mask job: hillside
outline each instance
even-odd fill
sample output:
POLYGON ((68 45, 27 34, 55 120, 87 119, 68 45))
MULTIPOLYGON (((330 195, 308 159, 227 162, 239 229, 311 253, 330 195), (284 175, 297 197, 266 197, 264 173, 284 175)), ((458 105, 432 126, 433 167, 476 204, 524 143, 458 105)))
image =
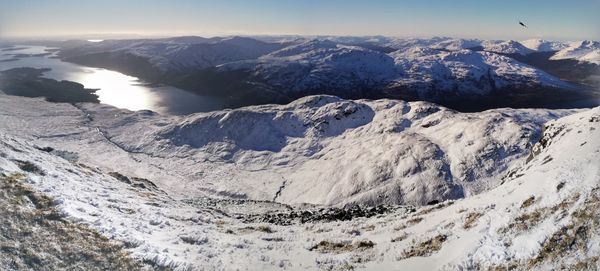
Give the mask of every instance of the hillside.
POLYGON ((498 185, 498 178, 527 155, 532 144, 538 140, 542 123, 572 112, 572 110, 530 110, 501 109, 475 113, 459 113, 430 103, 383 100, 372 101, 364 100, 352 101, 330 96, 314 96, 301 99, 287 105, 268 105, 196 114, 182 117, 162 116, 147 111, 131 112, 97 104, 82 104, 75 107, 65 104, 52 104, 36 100, 4 96, 0 101, 4 112, 3 129, 21 135, 35 136, 50 146, 70 153, 82 161, 130 175, 156 179, 157 184, 175 197, 219 196, 257 200, 274 200, 287 204, 304 203, 338 205, 353 203, 373 205, 383 203, 424 205, 431 202, 473 195, 498 185), (359 158, 360 164, 353 163, 359 158))
POLYGON ((527 46, 515 40, 484 40, 437 37, 431 38, 353 37, 319 36, 315 37, 236 37, 214 38, 186 37, 146 40, 111 40, 80 46, 64 45, 59 54, 63 60, 85 65, 102 67, 133 75, 154 83, 168 84, 197 94, 218 97, 231 107, 275 103, 287 103, 302 97, 321 94, 333 95, 349 99, 367 98, 371 99, 390 98, 408 100, 423 100, 437 103, 462 111, 475 111, 503 107, 541 107, 560 108, 595 95, 589 76, 594 74, 598 66, 577 65, 579 60, 593 63, 594 53, 589 44, 584 46, 563 48, 564 43, 535 40, 523 41, 527 46))
POLYGON ((572 111, 499 109, 480 113, 458 113, 432 104, 382 100, 374 101, 349 101, 327 96, 309 97, 284 106, 269 105, 180 117, 164 117, 145 111, 134 113, 94 104, 69 105, 1 95, 0 172, 5 176, 22 176, 14 180, 52 199, 53 205, 63 219, 84 225, 117 243, 150 268, 199 269, 385 269, 394 268, 451 270, 510 266, 519 270, 556 268, 575 269, 598 269, 598 225, 595 220, 600 200, 597 196, 600 154, 600 108, 572 111), (332 204, 353 203, 374 204, 379 203, 430 204, 423 207, 378 205, 343 209, 294 203, 332 204), (340 179, 339 188, 325 186, 340 179), (456 194, 455 187, 463 187, 464 195, 456 194), (331 191, 327 197, 319 191, 331 191))
POLYGON ((595 64, 600 66, 600 42, 594 41, 583 41, 579 42, 574 42, 569 46, 557 52, 550 58, 554 60, 569 59, 573 59, 577 60, 581 62, 587 62, 595 64))

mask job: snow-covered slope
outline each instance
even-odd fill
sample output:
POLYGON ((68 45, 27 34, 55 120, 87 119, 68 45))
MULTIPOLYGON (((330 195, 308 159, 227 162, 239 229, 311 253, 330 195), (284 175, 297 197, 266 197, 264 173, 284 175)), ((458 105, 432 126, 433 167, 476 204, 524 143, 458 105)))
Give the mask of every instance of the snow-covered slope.
POLYGON ((443 49, 452 51, 456 51, 466 49, 472 49, 477 48, 481 46, 483 41, 476 39, 448 39, 436 43, 430 46, 432 48, 439 49, 443 49))
MULTIPOLYGON (((281 269, 438 270, 498 269, 508 266, 518 270, 579 269, 592 270, 600 268, 597 257, 600 252, 598 216, 600 208, 600 108, 587 110, 547 123, 541 139, 530 149, 526 143, 536 141, 518 135, 528 135, 529 125, 556 117, 552 111, 499 109, 478 114, 460 114, 430 104, 381 101, 345 101, 329 97, 311 97, 286 106, 265 106, 212 114, 200 114, 183 119, 163 118, 147 112, 129 113, 95 105, 52 104, 36 99, 0 96, 0 173, 54 198, 54 204, 64 218, 87 225, 107 237, 120 242, 135 258, 157 266, 167 266, 179 270, 277 270, 281 269), (370 180, 369 176, 395 176, 399 173, 422 175, 422 183, 437 177, 432 173, 449 174, 443 161, 435 162, 427 157, 444 156, 447 162, 462 160, 466 170, 485 168, 494 171, 505 162, 511 164, 511 170, 494 176, 497 187, 468 198, 417 208, 380 208, 380 215, 368 217, 337 216, 335 211, 296 208, 267 202, 194 198, 183 200, 168 186, 185 184, 190 189, 190 183, 182 173, 197 170, 193 182, 210 188, 210 183, 203 180, 214 170, 243 161, 259 161, 268 167, 286 159, 269 156, 272 150, 226 154, 235 144, 239 150, 273 146, 284 131, 316 138, 331 151, 314 153, 324 158, 308 167, 285 172, 282 176, 301 171, 307 174, 293 190, 309 190, 320 183, 311 181, 311 172, 338 165, 334 170, 370 180), (368 112, 368 107, 376 113, 370 123, 354 128, 368 112), (150 165, 156 167, 156 172, 170 172, 174 178, 165 180, 163 175, 148 174, 150 165), (300 117, 307 121, 314 117, 323 121, 298 127, 300 117), (198 135, 226 142, 222 144, 205 144, 198 135), (370 173, 362 175, 361 162, 374 163, 367 167, 370 173), (328 164, 343 154, 348 163, 328 164), (269 133, 260 134, 260 129, 246 129, 254 122, 269 133), (507 146, 512 146, 521 158, 515 160, 507 146), (212 155, 198 156, 195 151, 203 148, 212 155), (484 163, 467 162, 485 156, 484 163), (341 144, 344 148, 334 151, 332 144, 341 144), (176 147, 177 140, 186 141, 186 145, 176 147), (203 134, 199 127, 214 128, 203 134), (226 137, 215 136, 212 131, 222 132, 226 137), (299 218, 317 218, 304 223, 299 218), (386 163, 396 165, 389 171, 386 163), (218 156, 231 157, 227 162, 218 156), (484 148, 483 153, 471 150, 484 148)), ((254 173, 264 170, 256 163, 243 174, 254 181, 244 189, 250 190, 269 180, 254 173)), ((237 177, 224 175, 211 181, 235 185, 237 177)), ((388 180, 390 186, 377 192, 383 196, 393 194, 395 180, 388 180)), ((289 188, 284 182, 277 200, 289 197, 289 188)), ((301 138, 287 135, 285 149, 301 138)), ((470 182, 479 182, 484 175, 476 174, 470 182)), ((427 194, 427 190, 416 188, 412 192, 427 194)), ((368 189, 368 183, 362 182, 357 188, 368 189)), ((461 168, 449 165, 451 172, 461 168)))
POLYGON ((106 106, 89 104, 77 106, 49 104, 35 100, 6 96, 0 100, 4 114, 1 128, 20 134, 28 134, 77 154, 82 160, 128 174, 157 180, 157 184, 174 196, 191 197, 206 195, 295 203, 338 205, 352 202, 371 205, 381 203, 406 203, 422 205, 435 201, 475 194, 497 185, 497 178, 526 155, 530 145, 538 139, 541 123, 572 111, 524 110, 502 109, 469 114, 455 112, 436 105, 422 102, 409 103, 389 100, 367 101, 350 101, 328 96, 311 96, 286 105, 267 105, 197 114, 186 117, 165 117, 145 112, 129 112, 106 106))
MULTIPOLYGON (((427 100, 451 106, 464 99, 488 99, 485 108, 491 108, 495 100, 501 106, 524 106, 510 101, 542 100, 539 93, 548 90, 562 90, 556 99, 560 100, 560 95, 573 96, 565 90, 573 90, 581 87, 562 81, 538 68, 524 64, 511 57, 522 56, 545 49, 553 43, 537 44, 537 50, 528 48, 516 41, 485 41, 474 39, 457 39, 441 37, 427 38, 396 38, 375 36, 371 37, 319 37, 312 39, 297 36, 292 42, 270 43, 246 37, 212 38, 186 37, 152 40, 105 41, 82 47, 66 48, 60 54, 67 60, 86 65, 95 65, 131 74, 153 82, 165 83, 205 95, 219 95, 228 99, 230 104, 236 106, 274 102, 288 102, 303 96, 318 94, 327 94, 350 98, 400 98, 408 100, 427 100), (514 95, 520 96, 516 100, 506 98, 514 95)), ((583 59, 595 57, 592 53, 583 59)), ((277 37, 268 40, 280 41, 277 37)))
POLYGON ((520 42, 522 45, 528 48, 537 52, 548 52, 559 51, 569 46, 568 43, 556 41, 549 41, 541 39, 529 39, 520 42))
POLYGON ((485 51, 493 52, 497 53, 506 54, 515 54, 526 55, 534 52, 532 49, 528 48, 522 44, 517 41, 512 40, 504 41, 496 41, 493 40, 489 41, 485 41, 481 43, 485 51))
POLYGON ((569 46, 559 51, 550 58, 554 60, 567 59, 572 59, 577 60, 583 62, 587 62, 596 64, 600 65, 600 42, 596 41, 587 41, 574 42, 569 46))
POLYGON ((405 50, 409 48, 417 46, 420 47, 425 47, 429 46, 445 41, 449 40, 452 38, 444 37, 434 37, 430 38, 391 38, 383 43, 385 44, 383 45, 400 50, 405 50))
POLYGON ((360 96, 353 92, 368 90, 374 92, 400 88, 395 92, 402 93, 407 89, 414 90, 418 98, 437 97, 443 100, 458 96, 487 95, 493 90, 545 87, 570 89, 574 87, 557 78, 531 66, 523 64, 511 58, 492 53, 468 50, 452 51, 434 49, 427 47, 412 47, 386 54, 355 46, 344 46, 331 41, 315 40, 288 47, 256 59, 229 63, 219 66, 220 71, 247 70, 252 75, 248 80, 278 92, 296 92, 313 93, 317 91, 349 97, 360 96))
POLYGON ((308 93, 315 89, 324 89, 343 90, 350 92, 363 88, 374 87, 394 76, 397 72, 392 58, 385 54, 360 47, 340 45, 331 41, 323 40, 313 40, 308 42, 288 47, 264 56, 254 60, 229 63, 219 66, 220 70, 226 71, 237 70, 251 70, 253 76, 267 83, 273 87, 286 91, 298 92, 303 91, 308 93))
POLYGON ((521 63, 511 58, 493 53, 464 50, 450 52, 434 50, 430 48, 416 47, 402 52, 398 51, 391 54, 395 59, 396 64, 403 74, 394 80, 393 84, 417 89, 422 96, 433 95, 454 95, 467 94, 484 95, 493 90, 505 88, 517 88, 541 86, 547 86, 557 88, 569 88, 569 85, 559 79, 531 66, 521 63))
POLYGON ((387 249, 401 252, 395 261, 367 264, 368 269, 381 269, 402 267, 406 269, 441 269, 445 270, 503 268, 507 265, 519 270, 575 269, 592 270, 600 268, 596 255, 600 252, 598 216, 600 180, 600 107, 582 113, 569 116, 547 124, 543 138, 534 146, 530 159, 505 177, 503 185, 493 190, 465 200, 457 201, 449 207, 424 210, 408 218, 396 235, 407 234, 398 245, 382 245, 387 249), (420 222, 408 223, 412 219, 420 222))
POLYGON ((166 73, 191 71, 211 67, 228 62, 246 59, 252 59, 284 47, 280 44, 268 43, 245 37, 234 37, 205 39, 200 37, 181 37, 177 38, 150 40, 109 40, 90 44, 82 47, 68 48, 61 51, 62 57, 76 61, 83 59, 94 57, 94 54, 103 54, 100 56, 106 58, 108 53, 114 58, 124 58, 129 55, 139 57, 146 60, 155 68, 166 73))

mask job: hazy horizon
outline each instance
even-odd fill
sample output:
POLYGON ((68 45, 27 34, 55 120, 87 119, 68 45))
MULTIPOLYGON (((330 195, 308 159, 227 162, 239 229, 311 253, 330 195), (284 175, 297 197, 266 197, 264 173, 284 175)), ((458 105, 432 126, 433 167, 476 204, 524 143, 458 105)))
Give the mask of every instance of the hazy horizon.
POLYGON ((251 2, 238 0, 224 2, 179 0, 166 2, 137 0, 124 2, 113 0, 97 2, 66 0, 53 1, 41 0, 3 3, 0 12, 0 38, 111 38, 160 37, 194 35, 201 36, 262 35, 355 36, 384 36, 415 37, 447 36, 461 38, 504 39, 517 39, 538 38, 560 40, 600 39, 600 20, 596 14, 600 7, 600 1, 588 0, 566 2, 553 0, 524 5, 521 1, 512 0, 493 3, 463 0, 457 1, 379 1, 375 4, 358 1, 274 1, 264 0, 251 2), (518 25, 519 19, 527 24, 527 29, 518 25))

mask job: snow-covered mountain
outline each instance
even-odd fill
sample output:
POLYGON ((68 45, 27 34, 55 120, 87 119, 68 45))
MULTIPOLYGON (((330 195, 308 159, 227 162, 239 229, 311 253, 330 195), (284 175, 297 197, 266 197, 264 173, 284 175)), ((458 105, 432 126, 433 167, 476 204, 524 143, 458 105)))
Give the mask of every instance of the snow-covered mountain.
POLYGON ((447 37, 433 37, 431 38, 391 38, 388 40, 384 41, 384 45, 398 50, 404 50, 413 47, 417 46, 421 47, 425 47, 433 45, 451 39, 447 37))
POLYGON ((556 41, 549 41, 541 39, 529 39, 520 42, 522 45, 536 52, 548 52, 559 51, 568 47, 568 43, 564 42, 556 41))
MULTIPOLYGON (((599 252, 598 199, 600 168, 600 108, 573 111, 497 109, 478 113, 460 113, 425 102, 345 100, 329 96, 311 96, 287 105, 266 105, 179 117, 160 116, 149 112, 130 112, 95 104, 57 104, 35 99, 0 95, 0 181, 31 190, 10 204, 35 213, 53 212, 52 220, 40 225, 61 223, 68 232, 67 221, 88 228, 120 244, 135 259, 157 269, 164 267, 180 270, 216 270, 335 269, 341 267, 354 270, 421 269, 457 270, 511 268, 519 270, 574 269, 600 269, 597 258, 599 252), (329 204, 399 202, 431 205, 422 207, 382 206, 370 208, 331 209, 326 206, 284 205, 288 202, 329 204), (37 194, 44 194, 51 206, 40 210, 37 194)), ((9 225, 2 236, 6 249, 0 250, 0 256, 11 255, 13 249, 28 249, 25 243, 13 246, 12 233, 24 225, 9 225)), ((27 257, 44 257, 45 262, 54 259, 31 250, 27 257)), ((11 269, 11 263, 0 257, 0 268, 11 269)), ((52 247, 62 239, 49 239, 52 247)))
POLYGON ((478 193, 498 184, 497 180, 515 163, 526 156, 531 145, 538 139, 542 123, 573 111, 521 110, 508 109, 487 111, 482 113, 460 113, 429 103, 386 100, 370 101, 349 101, 330 96, 311 96, 286 105, 267 105, 197 114, 186 117, 166 117, 146 112, 129 112, 102 105, 84 104, 75 107, 64 104, 48 104, 34 100, 5 96, 0 102, 5 113, 2 129, 48 139, 47 143, 63 150, 75 153, 84 161, 132 175, 139 173, 154 180, 174 197, 221 196, 258 200, 274 200, 285 203, 305 203, 339 205, 350 203, 372 204, 386 203, 423 205, 435 201, 458 198, 478 193), (46 114, 65 121, 59 125, 46 114), (75 138, 75 144, 62 144, 75 138), (132 159, 141 163, 125 162, 132 159), (20 127, 23 120, 28 126, 20 127))
POLYGON ((76 62, 92 63, 108 57, 114 59, 125 58, 129 56, 138 57, 145 60, 154 68, 163 73, 178 73, 213 67, 228 62, 246 59, 252 59, 284 47, 280 44, 262 42, 251 38, 241 37, 213 38, 209 39, 198 37, 181 37, 174 38, 151 40, 111 40, 94 43, 81 47, 64 49, 61 53, 62 57, 68 60, 76 62))
POLYGON ((526 55, 534 52, 533 50, 528 48, 522 44, 517 41, 512 40, 504 41, 500 41, 491 40, 487 41, 482 41, 483 50, 491 52, 505 54, 513 54, 526 55))
POLYGON ((600 65, 600 42, 596 41, 584 41, 576 42, 569 44, 571 45, 559 51, 550 58, 554 60, 567 59, 572 59, 577 60, 583 62, 587 62, 595 64, 600 65))
MULTIPOLYGON (((460 106, 462 100, 479 100, 480 108, 535 106, 543 106, 570 99, 580 99, 589 94, 581 83, 594 71, 587 67, 560 67, 551 62, 546 54, 534 54, 561 47, 561 43, 537 40, 526 42, 530 48, 516 41, 465 39, 458 39, 442 37, 426 38, 356 37, 283 37, 262 38, 268 42, 246 37, 210 38, 186 37, 150 40, 109 40, 84 46, 64 48, 60 55, 68 61, 117 70, 153 82, 168 84, 203 95, 219 96, 235 107, 256 104, 288 102, 307 95, 326 94, 349 98, 399 98, 407 100, 424 100, 444 104, 460 110, 475 110, 460 106), (557 77, 569 79, 575 83, 563 81, 557 77), (541 67, 546 67, 552 74, 545 72, 541 67), (545 95, 549 91, 555 95, 545 95)), ((551 59, 575 58, 593 62, 598 53, 593 42, 584 42, 557 52, 551 59)))
POLYGON ((454 51, 439 50, 426 47, 412 47, 386 54, 355 46, 343 46, 331 41, 313 40, 299 45, 291 46, 253 60, 234 62, 221 65, 219 69, 223 71, 249 70, 252 80, 283 93, 287 91, 313 93, 317 90, 332 94, 353 97, 353 91, 396 89, 400 92, 412 91, 420 98, 431 98, 450 99, 457 96, 488 95, 491 91, 510 88, 545 87, 560 89, 573 88, 569 84, 536 68, 521 63, 511 58, 492 53, 468 50, 454 51))
POLYGON ((340 45, 334 42, 325 40, 313 40, 298 45, 290 46, 253 60, 227 63, 218 67, 221 71, 244 70, 250 70, 252 76, 283 92, 289 91, 310 93, 311 90, 328 89, 341 91, 343 89, 349 92, 366 88, 373 88, 383 83, 397 74, 396 67, 392 58, 388 55, 360 47, 340 45))
POLYGON ((494 90, 506 88, 521 88, 541 86, 546 86, 556 88, 569 88, 568 84, 540 70, 517 61, 511 58, 493 53, 464 50, 450 52, 420 47, 416 47, 402 52, 398 51, 391 54, 395 60, 398 70, 402 71, 402 75, 394 79, 392 84, 414 89, 419 92, 421 96, 436 95, 440 96, 465 94, 484 95, 494 90))
POLYGON ((435 43, 429 46, 430 47, 436 49, 442 49, 446 50, 455 51, 466 49, 477 49, 477 48, 482 46, 483 41, 476 39, 456 39, 452 38, 454 39, 448 39, 441 41, 435 43))
POLYGON ((455 51, 469 49, 479 51, 485 51, 503 54, 515 54, 526 55, 534 52, 534 50, 517 41, 511 40, 492 40, 470 39, 443 37, 436 37, 432 38, 400 38, 378 41, 383 45, 403 51, 415 47, 425 47, 444 50, 455 51))

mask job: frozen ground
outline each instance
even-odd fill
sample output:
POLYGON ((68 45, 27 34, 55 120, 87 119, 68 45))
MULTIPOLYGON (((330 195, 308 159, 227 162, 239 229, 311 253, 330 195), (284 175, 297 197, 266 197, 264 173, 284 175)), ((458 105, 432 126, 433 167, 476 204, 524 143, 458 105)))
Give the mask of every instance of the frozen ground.
POLYGON ((300 99, 287 105, 268 105, 174 117, 163 116, 147 111, 132 112, 95 104, 51 104, 39 100, 0 95, 1 128, 21 136, 32 136, 40 144, 58 149, 71 159, 95 165, 107 170, 150 179, 174 197, 221 196, 231 198, 275 201, 290 204, 304 203, 334 205, 353 203, 372 205, 384 203, 424 205, 431 202, 460 198, 497 186, 499 178, 511 167, 528 155, 530 147, 539 139, 542 123, 576 111, 570 110, 528 110, 500 109, 476 113, 460 113, 429 103, 386 100, 344 100, 331 96, 313 96, 300 99))
POLYGON ((180 117, 165 117, 149 112, 129 112, 100 105, 47 103, 41 100, 0 95, 0 172, 6 176, 23 173, 22 182, 36 191, 54 198, 55 207, 64 219, 90 227, 110 239, 121 241, 132 256, 156 267, 165 266, 180 270, 221 270, 406 269, 481 269, 509 267, 520 269, 576 268, 599 269, 598 187, 600 175, 600 109, 569 111, 500 109, 478 113, 462 114, 431 104, 394 101, 348 101, 329 96, 311 96, 283 106, 268 105, 180 117), (342 206, 351 202, 376 206, 343 211, 320 205, 342 206), (377 205, 382 203, 414 204, 418 207, 377 205))

